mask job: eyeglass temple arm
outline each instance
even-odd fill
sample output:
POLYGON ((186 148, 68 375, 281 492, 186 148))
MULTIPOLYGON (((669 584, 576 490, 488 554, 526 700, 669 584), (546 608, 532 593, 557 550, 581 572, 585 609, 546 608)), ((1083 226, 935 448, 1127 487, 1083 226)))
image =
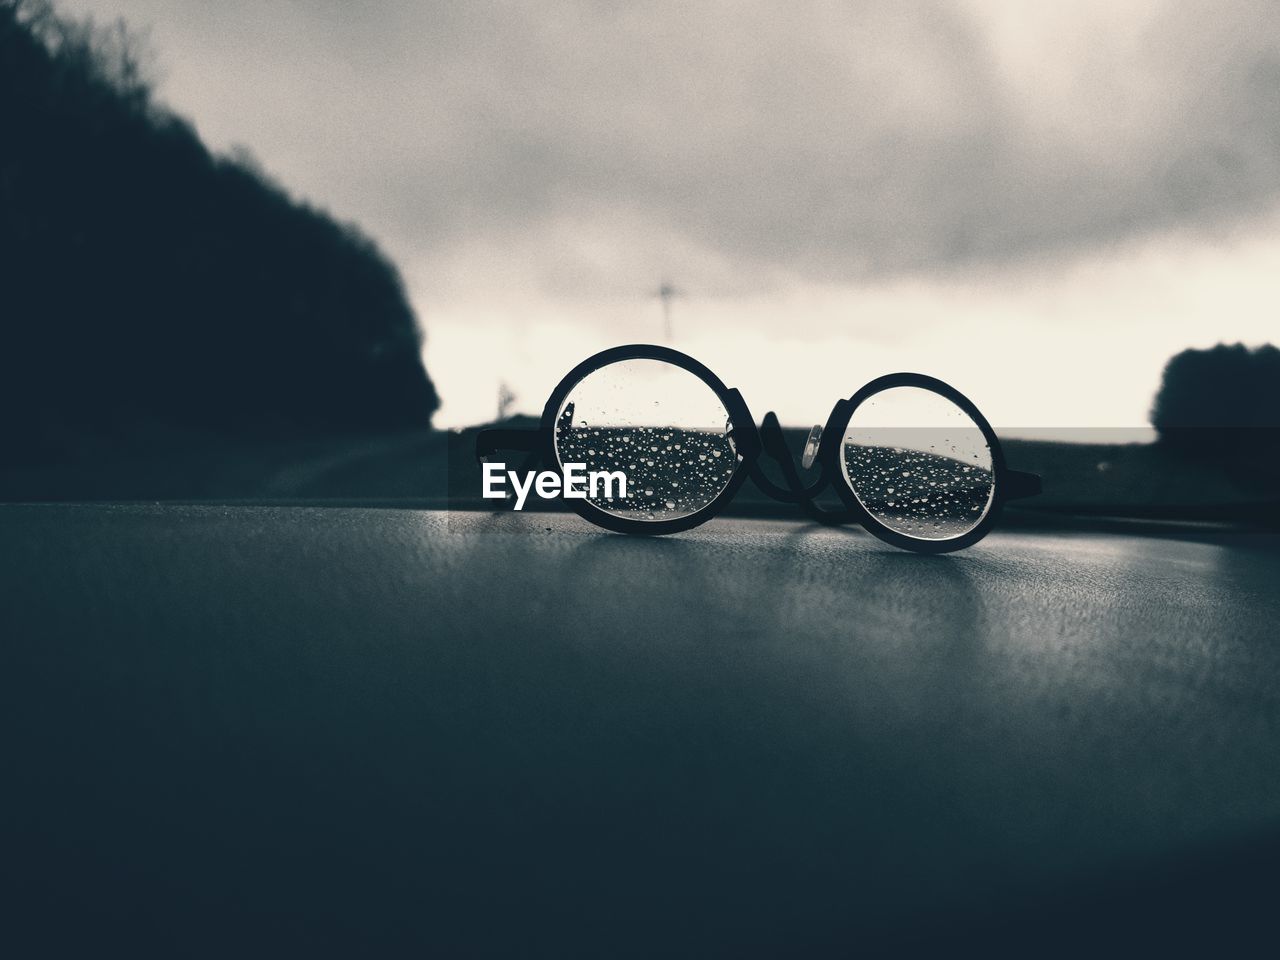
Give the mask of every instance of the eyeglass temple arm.
POLYGON ((1012 470, 1006 470, 1003 475, 1003 496, 1005 500, 1021 499, 1038 495, 1042 493, 1042 482, 1040 476, 1032 473, 1012 470))
POLYGON ((765 475, 758 462, 751 468, 750 477, 757 488, 766 495, 773 499, 786 503, 798 503, 800 499, 798 495, 776 484, 765 475))
POLYGON ((794 492, 775 483, 764 473, 758 461, 753 465, 750 475, 752 480, 760 491, 776 500, 787 503, 799 503, 802 499, 814 499, 826 484, 825 477, 821 477, 808 487, 803 487, 799 493, 794 492))
POLYGON ((848 522, 855 517, 850 511, 831 511, 818 507, 814 498, 825 482, 825 477, 811 487, 805 486, 800 476, 776 415, 770 412, 765 415, 761 427, 762 447, 779 465, 790 491, 785 491, 787 502, 798 502, 809 517, 819 523, 836 525, 848 522))

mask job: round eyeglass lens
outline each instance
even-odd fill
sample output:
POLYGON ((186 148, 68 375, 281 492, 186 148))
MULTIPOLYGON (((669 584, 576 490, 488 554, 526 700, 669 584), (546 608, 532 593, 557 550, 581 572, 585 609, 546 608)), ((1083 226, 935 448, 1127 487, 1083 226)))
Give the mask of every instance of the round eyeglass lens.
POLYGON ((843 436, 841 461, 846 480, 859 501, 874 518, 895 532, 921 540, 942 540, 960 537, 978 526, 992 506, 994 483, 992 451, 978 424, 956 404, 938 393, 920 387, 892 387, 870 396, 857 407, 843 436))
POLYGON ((561 465, 584 464, 585 474, 621 472, 625 477, 625 497, 620 497, 618 483, 588 486, 588 502, 603 511, 632 520, 657 521, 681 518, 705 509, 728 485, 738 465, 729 415, 715 390, 697 375, 662 360, 639 358, 617 361, 590 372, 572 388, 558 412, 554 434, 555 450, 561 465))

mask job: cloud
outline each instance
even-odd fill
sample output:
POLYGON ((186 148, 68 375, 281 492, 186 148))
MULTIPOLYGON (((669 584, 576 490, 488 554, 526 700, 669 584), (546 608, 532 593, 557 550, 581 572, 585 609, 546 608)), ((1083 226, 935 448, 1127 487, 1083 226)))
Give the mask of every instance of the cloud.
POLYGON ((1021 3, 874 0, 840 3, 493 3, 281 4, 78 0, 68 5, 154 24, 153 40, 168 78, 161 91, 217 144, 245 142, 280 181, 364 226, 435 290, 479 290, 504 285, 570 297, 625 295, 669 274, 707 294, 739 294, 797 282, 845 283, 1054 258, 1159 232, 1221 228, 1271 211, 1280 186, 1280 8, 1266 0, 1152 3, 1118 18, 1109 5, 1085 3, 1036 18, 1021 3))

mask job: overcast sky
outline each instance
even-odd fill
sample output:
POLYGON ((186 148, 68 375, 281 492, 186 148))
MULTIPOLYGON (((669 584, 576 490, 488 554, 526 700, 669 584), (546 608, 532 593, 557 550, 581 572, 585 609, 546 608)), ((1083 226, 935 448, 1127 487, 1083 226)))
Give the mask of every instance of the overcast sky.
POLYGON ((664 279, 676 285, 673 345, 697 356, 744 392, 758 417, 769 407, 798 425, 824 420, 833 400, 886 371, 917 370, 952 380, 1002 428, 1033 433, 1054 427, 1141 427, 1165 360, 1181 347, 1280 339, 1280 5, 1268 0, 902 2, 866 0, 838 3, 375 2, 246 0, 59 0, 58 9, 106 22, 121 17, 149 38, 161 100, 192 121, 211 148, 246 147, 288 191, 362 227, 400 267, 426 335, 426 366, 443 394, 442 426, 490 419, 501 380, 535 413, 561 375, 590 352, 618 343, 662 338, 661 310, 653 294, 664 279))

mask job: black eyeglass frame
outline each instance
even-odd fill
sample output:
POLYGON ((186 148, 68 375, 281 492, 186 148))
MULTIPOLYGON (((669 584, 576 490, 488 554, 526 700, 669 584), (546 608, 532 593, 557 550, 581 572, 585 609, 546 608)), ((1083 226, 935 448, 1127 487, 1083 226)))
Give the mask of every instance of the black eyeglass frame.
POLYGON ((538 462, 561 465, 555 446, 555 426, 563 406, 578 383, 594 371, 620 361, 646 359, 661 361, 691 372, 714 390, 729 416, 731 440, 739 462, 729 482, 709 504, 685 516, 661 520, 638 520, 611 513, 584 499, 566 499, 566 503, 583 519, 613 532, 644 535, 671 534, 695 528, 719 515, 749 477, 764 494, 778 501, 798 504, 810 518, 825 524, 858 523, 883 542, 918 553, 943 553, 963 549, 981 540, 994 527, 1006 502, 1040 493, 1040 477, 1008 468, 997 434, 974 404, 954 387, 936 378, 916 373, 892 373, 870 381, 848 399, 837 401, 827 419, 814 462, 819 472, 816 480, 807 484, 802 480, 775 414, 767 413, 759 428, 739 390, 727 386, 713 371, 692 357, 668 347, 649 344, 631 344, 610 348, 585 359, 564 376, 549 397, 536 430, 489 429, 480 431, 476 440, 476 457, 480 462, 502 449, 528 451, 527 471, 538 462), (839 466, 844 434, 857 408, 869 398, 893 387, 916 387, 938 394, 955 404, 979 427, 992 455, 993 485, 990 506, 978 524, 958 537, 931 539, 910 537, 882 523, 863 505, 839 466), (781 487, 768 478, 759 467, 764 452, 779 464, 787 487, 781 487), (828 487, 833 487, 845 510, 826 510, 815 499, 828 487))

